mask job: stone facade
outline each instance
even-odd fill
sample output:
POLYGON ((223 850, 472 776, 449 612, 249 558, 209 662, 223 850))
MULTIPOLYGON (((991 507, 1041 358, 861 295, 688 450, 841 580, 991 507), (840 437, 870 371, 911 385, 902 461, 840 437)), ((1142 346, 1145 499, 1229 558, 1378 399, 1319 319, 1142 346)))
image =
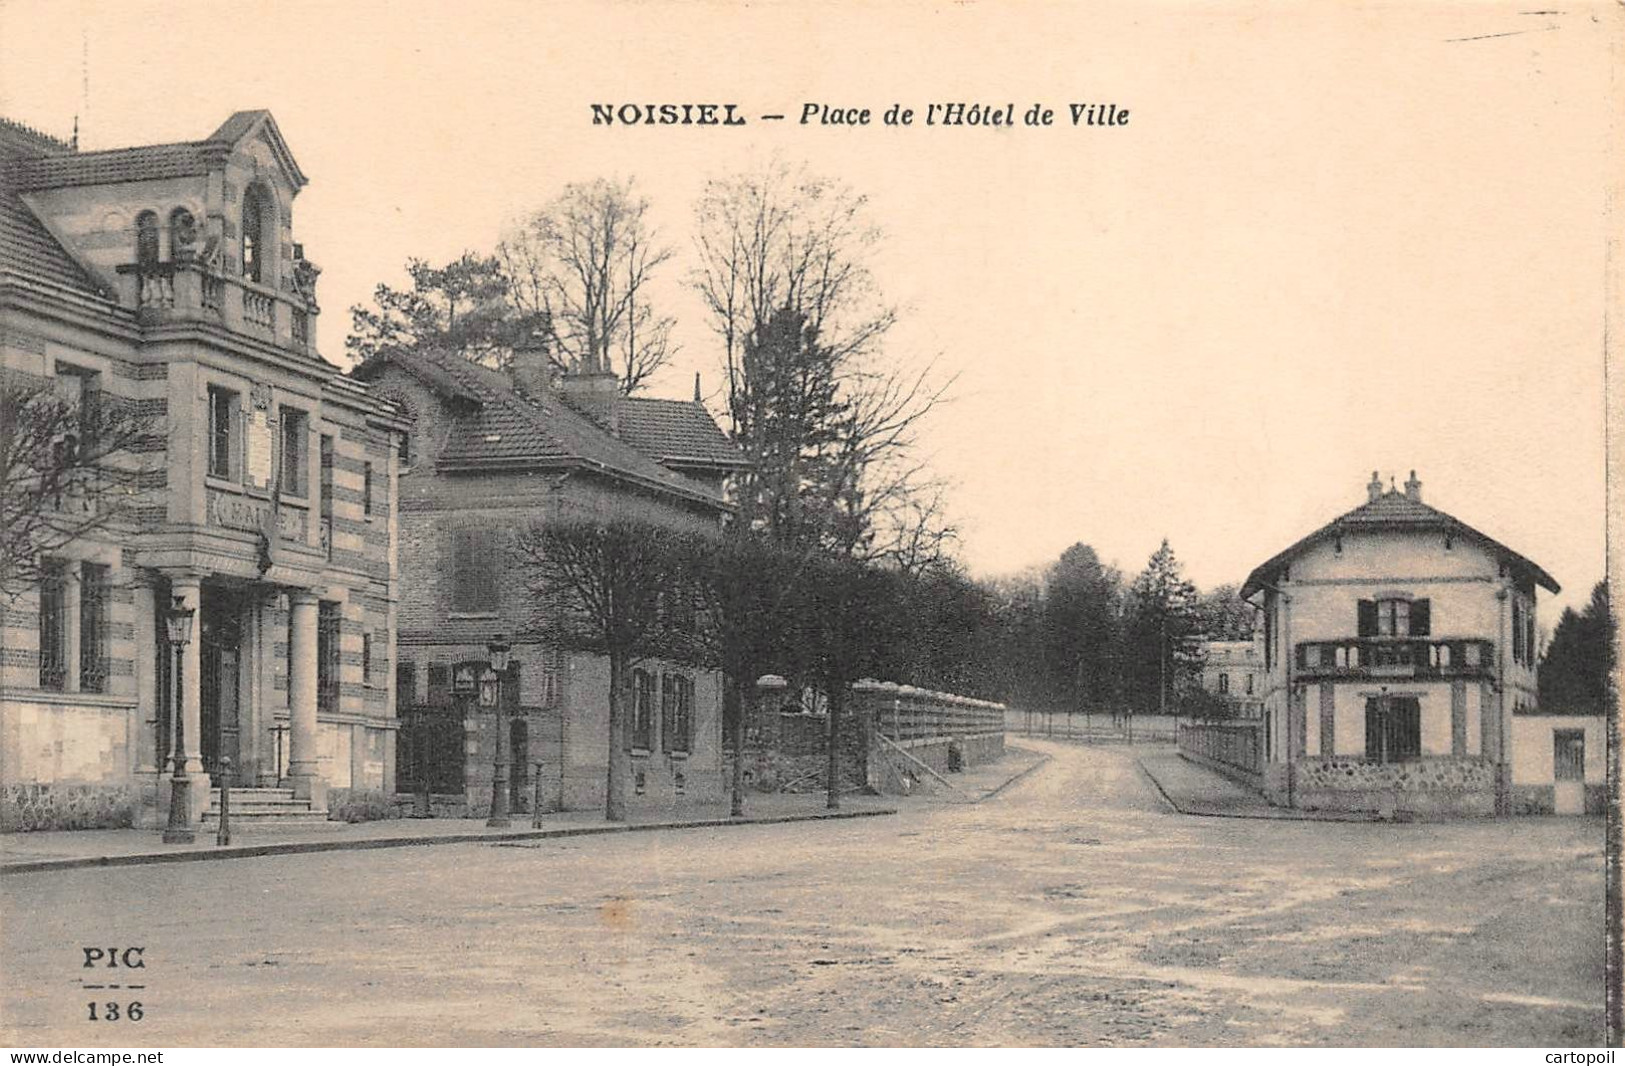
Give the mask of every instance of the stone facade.
POLYGON ((1495 765, 1481 758, 1440 756, 1389 763, 1373 763, 1357 757, 1304 758, 1295 764, 1295 806, 1306 809, 1375 811, 1393 813, 1489 815, 1495 812, 1495 765))
POLYGON ((315 268, 293 241, 292 207, 305 180, 268 112, 241 112, 203 141, 84 154, 0 121, 5 160, 0 206, 13 233, 31 242, 25 254, 0 256, 0 356, 8 374, 75 382, 107 403, 128 403, 152 419, 149 447, 119 460, 139 467, 141 493, 107 528, 48 552, 62 590, 28 589, 0 617, 0 755, 7 777, 0 818, 9 829, 160 823, 166 819, 178 719, 185 747, 179 760, 193 780, 192 820, 201 822, 225 758, 238 785, 286 785, 321 811, 328 787, 391 790, 394 736, 391 654, 395 629, 395 442, 404 425, 397 410, 323 360, 315 348, 315 268), (177 600, 195 613, 176 692, 162 613, 177 600), (89 645, 105 649, 99 663, 77 653, 89 645))

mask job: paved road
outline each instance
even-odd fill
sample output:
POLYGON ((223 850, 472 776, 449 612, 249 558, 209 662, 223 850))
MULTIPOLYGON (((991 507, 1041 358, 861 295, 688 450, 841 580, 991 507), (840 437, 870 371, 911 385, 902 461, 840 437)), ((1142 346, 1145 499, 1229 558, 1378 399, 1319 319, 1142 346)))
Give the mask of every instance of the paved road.
POLYGON ((1380 825, 1198 819, 1170 813, 1124 749, 1053 746, 1054 760, 993 800, 975 807, 910 800, 899 817, 547 841, 525 846, 466 845, 9 876, 0 881, 1 1043, 40 1046, 222 1044, 608 1044, 1575 1045, 1601 1041, 1603 981, 1603 830, 1599 819, 1380 825), (141 977, 144 1020, 89 1023, 80 980, 125 982, 141 977), (80 970, 81 946, 144 945, 145 971, 80 970))

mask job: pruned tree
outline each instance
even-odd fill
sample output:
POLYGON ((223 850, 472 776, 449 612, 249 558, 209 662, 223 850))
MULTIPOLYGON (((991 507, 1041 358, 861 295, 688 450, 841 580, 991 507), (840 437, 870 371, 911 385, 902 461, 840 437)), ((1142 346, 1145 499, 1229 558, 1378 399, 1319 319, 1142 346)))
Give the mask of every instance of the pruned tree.
POLYGON ((129 522, 146 494, 144 456, 161 452, 163 441, 156 422, 129 399, 104 394, 82 378, 64 374, 54 381, 8 368, 0 371, 0 551, 0 594, 11 600, 41 580, 43 559, 72 542, 129 522))
POLYGON ((712 657, 722 669, 724 688, 724 718, 735 754, 731 785, 732 815, 743 814, 743 769, 747 715, 755 679, 766 672, 792 675, 798 672, 795 607, 809 562, 808 553, 787 550, 757 533, 737 525, 719 541, 713 536, 691 535, 678 542, 689 584, 696 594, 706 623, 702 628, 712 657))
POLYGON ((708 182, 696 207, 696 267, 690 276, 722 346, 731 432, 759 473, 740 500, 751 521, 770 526, 776 516, 795 508, 802 518, 797 531, 816 530, 826 548, 862 557, 905 556, 922 545, 948 541, 934 489, 916 453, 918 425, 947 394, 930 366, 914 372, 883 358, 882 342, 897 320, 897 310, 882 299, 869 266, 882 235, 869 218, 866 200, 846 186, 780 163, 762 171, 708 182), (798 398, 805 403, 777 428, 804 434, 800 442, 763 431, 763 412, 798 398))
POLYGON ((474 361, 499 369, 506 367, 514 348, 532 333, 547 326, 544 319, 512 299, 513 286, 501 258, 469 252, 439 268, 421 259, 410 259, 407 268, 412 287, 402 290, 380 283, 374 293, 374 307, 352 306, 352 326, 345 348, 354 359, 363 360, 386 349, 419 347, 456 352, 474 361))
POLYGON ((568 185, 560 195, 508 231, 496 250, 515 305, 526 314, 545 316, 551 327, 550 339, 559 355, 585 372, 616 371, 623 392, 636 393, 676 352, 671 335, 674 319, 656 313, 650 298, 650 282, 673 254, 648 219, 649 201, 637 192, 634 180, 615 181, 602 179, 568 185))
POLYGON ((903 619, 903 598, 899 574, 850 557, 825 554, 810 560, 806 581, 800 583, 797 609, 799 641, 807 675, 823 693, 827 703, 827 807, 838 808, 841 793, 840 766, 843 718, 851 685, 864 676, 882 676, 890 673, 903 619))
POLYGON ((626 818, 625 792, 630 773, 625 696, 635 664, 680 644, 684 626, 675 626, 669 597, 683 588, 683 558, 673 549, 671 531, 652 524, 621 518, 601 522, 577 518, 535 522, 516 536, 513 555, 524 572, 541 620, 577 647, 604 655, 610 664, 605 818, 616 821, 626 818))

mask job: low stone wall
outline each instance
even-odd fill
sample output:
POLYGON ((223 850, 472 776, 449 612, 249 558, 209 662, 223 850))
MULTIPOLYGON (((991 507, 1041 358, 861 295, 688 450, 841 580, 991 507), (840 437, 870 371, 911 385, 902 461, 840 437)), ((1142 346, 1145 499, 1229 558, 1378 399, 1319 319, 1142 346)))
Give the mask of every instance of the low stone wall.
MULTIPOLYGON (((465 795, 459 793, 454 794, 432 794, 430 798, 430 815, 435 818, 463 818, 470 817, 465 795)), ((415 817, 416 807, 416 795, 396 792, 392 798, 392 818, 406 818, 415 817)))
MULTIPOLYGON (((365 821, 384 820, 402 817, 402 813, 396 803, 397 795, 377 789, 334 788, 328 790, 327 803, 329 820, 352 823, 365 821)), ((411 813, 410 805, 405 813, 411 813)))
POLYGON ((78 829, 127 828, 134 825, 136 795, 132 787, 118 785, 25 783, 7 785, 0 789, 0 832, 78 829))
POLYGON ((1495 766, 1486 759, 1467 757, 1433 757, 1388 763, 1366 762, 1360 758, 1302 758, 1294 765, 1293 805, 1305 809, 1349 811, 1387 811, 1423 814, 1493 815, 1495 805, 1495 766))
MULTIPOLYGON (((824 776, 827 770, 827 718, 821 716, 781 715, 777 724, 793 723, 785 732, 769 733, 764 730, 747 741, 744 770, 746 788, 762 792, 810 792, 825 789, 824 776)), ((841 726, 841 779, 848 785, 864 785, 866 757, 862 724, 854 715, 843 715, 841 726)), ((731 780, 732 754, 725 757, 723 781, 731 780)))
MULTIPOLYGON (((1528 815, 1547 815, 1555 813, 1555 787, 1551 785, 1514 785, 1511 792, 1511 809, 1513 814, 1528 815)), ((1607 785, 1586 783, 1584 793, 1584 810, 1587 815, 1607 814, 1607 785)))
POLYGON ((1250 772, 1218 759, 1181 747, 1179 753, 1182 758, 1189 762, 1214 771, 1255 790, 1266 791, 1266 782, 1263 774, 1250 772))
MULTIPOLYGON (((989 763, 1003 756, 1005 748, 1005 739, 1003 731, 956 737, 921 738, 896 742, 896 747, 938 774, 951 779, 950 748, 959 748, 962 768, 989 763)), ((932 790, 934 781, 888 745, 877 742, 872 750, 868 778, 871 787, 885 794, 907 794, 921 788, 932 790)))

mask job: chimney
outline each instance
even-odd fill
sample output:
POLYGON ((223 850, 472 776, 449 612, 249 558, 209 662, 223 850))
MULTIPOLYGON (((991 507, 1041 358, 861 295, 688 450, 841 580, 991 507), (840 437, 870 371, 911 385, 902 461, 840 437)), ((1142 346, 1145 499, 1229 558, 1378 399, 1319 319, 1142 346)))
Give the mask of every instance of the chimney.
POLYGON ((1409 479, 1405 484, 1405 492, 1408 499, 1415 502, 1421 503, 1421 482, 1417 479, 1415 470, 1411 470, 1409 479))
POLYGON ((546 336, 540 332, 530 332, 515 345, 509 370, 513 383, 521 392, 538 399, 546 394, 552 375, 552 363, 546 336))
POLYGON ((558 378, 558 391, 576 409, 599 423, 614 436, 619 436, 621 395, 617 375, 606 366, 600 370, 597 366, 598 361, 584 355, 558 378))
POLYGON ((1368 502, 1375 502, 1382 496, 1382 486, 1378 472, 1375 469, 1372 473, 1372 480, 1367 484, 1368 494, 1368 502))
POLYGON ((701 376, 699 371, 696 371, 694 383, 693 402, 697 404, 702 403, 701 386, 701 376))

